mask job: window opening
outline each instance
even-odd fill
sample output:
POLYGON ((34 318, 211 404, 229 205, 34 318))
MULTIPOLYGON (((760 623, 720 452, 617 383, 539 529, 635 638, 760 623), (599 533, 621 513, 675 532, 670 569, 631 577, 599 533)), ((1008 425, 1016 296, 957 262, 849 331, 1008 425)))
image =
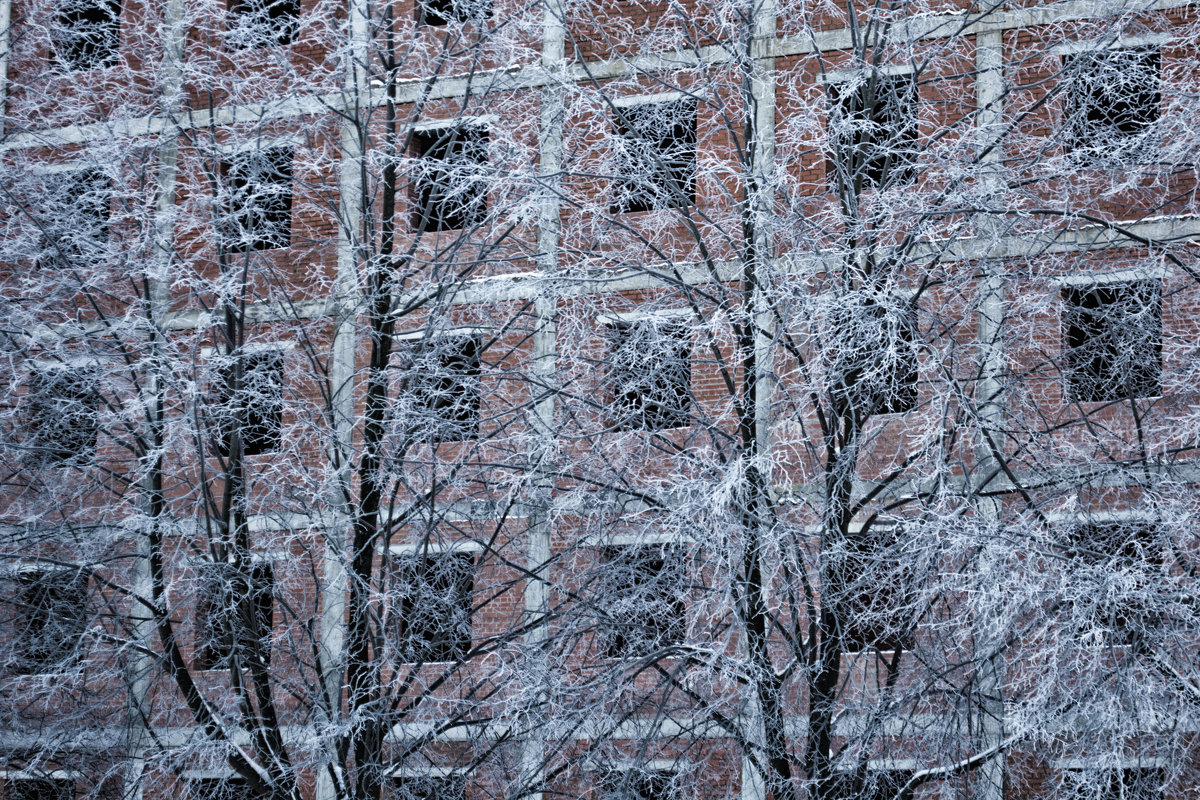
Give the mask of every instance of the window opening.
POLYGON ((417 231, 434 232, 471 228, 484 223, 487 211, 487 176, 489 133, 484 127, 460 125, 451 127, 417 131, 412 134, 412 146, 416 164, 416 174, 413 182, 412 201, 414 205, 412 225, 417 231))
POLYGON ((20 614, 14 645, 17 659, 15 671, 19 674, 37 674, 57 672, 76 664, 79 656, 78 646, 85 629, 85 609, 88 575, 83 569, 55 569, 21 572, 18 577, 20 614))
POLYGON ((195 669, 206 670, 229 666, 235 657, 243 667, 253 658, 265 665, 270 663, 273 620, 274 575, 270 562, 255 560, 246 572, 229 563, 210 563, 202 566, 200 601, 197 611, 197 636, 195 669))
POLYGON ((901 527, 894 525, 872 525, 868 530, 848 536, 844 553, 834 577, 837 583, 831 593, 842 635, 841 648, 843 652, 859 652, 869 649, 892 651, 911 648, 915 621, 913 582, 911 557, 904 552, 901 527))
POLYGON ((74 781, 64 778, 36 777, 15 777, 9 776, 4 778, 4 800, 73 800, 75 793, 74 781))
POLYGON ((1161 58, 1156 46, 1088 52, 1063 56, 1063 70, 1069 81, 1066 92, 1066 123, 1064 133, 1065 151, 1094 155, 1153 155, 1158 143, 1145 136, 1154 131, 1160 116, 1161 100, 1160 80, 1161 58))
POLYGON ((80 70, 113 66, 117 60, 119 44, 121 0, 60 0, 52 44, 58 62, 68 70, 80 70))
POLYGON ((688 425, 691 406, 691 344, 687 327, 681 323, 666 323, 641 320, 634 322, 618 322, 609 325, 610 347, 610 381, 612 388, 612 423, 617 430, 664 430, 688 425))
POLYGON ((290 44, 295 36, 301 11, 300 0, 229 0, 228 8, 234 19, 234 26, 231 39, 234 46, 243 48, 290 44))
POLYGON ((287 247, 291 241, 293 148, 273 148, 266 150, 243 153, 221 165, 225 196, 219 207, 221 214, 218 226, 228 249, 235 252, 259 251, 287 247))
POLYGON ((1160 282, 1155 281, 1136 282, 1064 289, 1064 330, 1067 352, 1067 387, 1070 400, 1084 402, 1099 402, 1160 395, 1162 324, 1160 282))
POLYGON ((686 589, 686 567, 683 548, 675 545, 631 545, 606 547, 602 552, 604 574, 599 601, 602 605, 605 621, 604 643, 606 655, 611 658, 635 658, 649 655, 665 647, 681 643, 686 633, 685 593, 686 589))
POLYGON ((1162 789, 1165 782, 1165 772, 1160 768, 1127 767, 1110 769, 1068 769, 1065 797, 1069 800, 1161 800, 1164 796, 1162 789))
POLYGON ((864 772, 843 772, 835 776, 830 800, 897 800, 900 792, 912 778, 912 773, 905 770, 869 769, 864 772))
POLYGON ((213 412, 215 417, 216 453, 228 458, 233 451, 234 432, 239 434, 242 456, 255 456, 276 450, 280 447, 282 434, 284 354, 276 349, 238 354, 223 362, 217 371, 216 397, 213 402, 213 412), (242 372, 238 376, 239 364, 242 372))
POLYGON ((890 75, 873 70, 860 85, 829 83, 828 90, 832 108, 830 137, 831 157, 826 168, 835 187, 841 175, 854 187, 878 187, 908 183, 916 179, 915 159, 918 130, 916 111, 919 99, 915 74, 890 75))
MULTIPOLYGON (((1077 525, 1070 533, 1066 553, 1077 573, 1091 578, 1098 585, 1107 584, 1114 575, 1121 574, 1132 578, 1122 584, 1132 589, 1130 594, 1111 600, 1102 600, 1098 609, 1100 624, 1110 627, 1114 633, 1114 643, 1127 645, 1147 622, 1152 611, 1139 595, 1150 587, 1153 576, 1159 573, 1163 558, 1156 525, 1145 522, 1101 522, 1077 525)), ((1105 589, 1098 594, 1105 598, 1110 593, 1105 589)))
POLYGON ((198 778, 189 780, 188 787, 192 800, 253 800, 253 794, 247 782, 236 775, 223 778, 198 778))
POLYGON ((465 800, 465 776, 458 774, 448 774, 446 775, 407 775, 392 779, 392 800, 465 800))
POLYGON ((456 551, 394 555, 395 577, 399 600, 393 628, 400 660, 413 663, 452 662, 464 660, 470 651, 472 636, 472 598, 475 569, 474 553, 456 551))
POLYGON ((103 257, 105 244, 108 240, 112 189, 111 180, 102 172, 93 168, 71 172, 47 175, 45 180, 46 212, 42 234, 43 266, 62 268, 87 268, 103 257))
POLYGON ((408 362, 402 366, 403 390, 411 404, 413 416, 409 419, 420 439, 428 438, 432 443, 473 439, 478 431, 481 400, 481 342, 478 336, 441 337, 415 345, 408 362))
POLYGON ((675 773, 667 770, 637 769, 627 769, 615 772, 608 783, 605 794, 605 800, 677 800, 678 796, 675 773))
POLYGON ((491 0, 417 0, 415 5, 418 23, 430 26, 444 26, 453 22, 458 23, 474 20, 491 18, 493 13, 491 0))
POLYGON ((832 309, 826 338, 831 355, 827 363, 832 394, 840 406, 856 409, 862 416, 905 413, 915 410, 918 398, 918 348, 919 336, 916 308, 910 301, 897 299, 884 303, 872 297, 861 300, 852 298, 832 309))
POLYGON ((619 137, 613 213, 637 212, 694 205, 696 201, 697 144, 697 102, 689 98, 666 103, 652 102, 616 108, 615 127, 619 137))
POLYGON ((94 373, 90 369, 48 368, 31 373, 29 385, 28 405, 30 437, 25 441, 34 462, 53 465, 78 465, 90 460, 95 450, 99 428, 98 415, 100 400, 94 373))

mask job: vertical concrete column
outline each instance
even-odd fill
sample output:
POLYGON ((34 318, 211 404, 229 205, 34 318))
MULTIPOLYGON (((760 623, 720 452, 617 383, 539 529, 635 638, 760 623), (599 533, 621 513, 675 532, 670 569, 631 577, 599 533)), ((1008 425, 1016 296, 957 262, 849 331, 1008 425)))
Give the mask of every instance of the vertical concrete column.
MULTIPOLYGON (((768 483, 772 480, 769 459, 772 425, 771 408, 775 384, 773 343, 776 318, 770 311, 771 298, 765 295, 762 287, 772 282, 769 272, 774 268, 775 168, 776 64, 777 7, 775 0, 749 0, 751 20, 749 50, 751 68, 744 98, 748 105, 745 111, 751 124, 749 146, 751 158, 747 201, 754 219, 753 231, 754 273, 757 286, 753 298, 754 307, 756 380, 755 385, 755 426, 760 468, 768 483)), ((748 756, 743 755, 740 771, 740 800, 764 800, 766 793, 764 777, 748 756)), ((752 692, 746 711, 746 728, 753 746, 763 753, 765 744, 761 711, 752 692)))
POLYGON ((537 270, 540 282, 535 300, 530 383, 531 395, 530 432, 533 444, 531 458, 535 470, 527 495, 528 546, 523 600, 529 626, 525 641, 527 678, 535 708, 528 718, 529 730, 523 741, 522 768, 517 791, 535 790, 526 795, 532 800, 542 800, 541 784, 549 718, 546 711, 547 631, 541 622, 548 614, 548 575, 551 553, 554 460, 556 456, 557 359, 556 320, 558 297, 556 285, 561 218, 561 182, 564 111, 565 47, 565 11, 561 0, 543 0, 542 68, 551 76, 541 91, 539 118, 539 151, 538 174, 541 194, 537 230, 537 270))
MULTIPOLYGON (((992 256, 979 264, 977 330, 982 365, 976 388, 976 412, 981 430, 978 446, 979 474, 985 476, 994 471, 995 461, 985 437, 989 432, 1002 430, 1004 411, 1005 353, 1003 344, 1005 303, 1004 261, 992 256)), ((1004 128, 1004 95, 1003 42, 1000 30, 990 30, 976 34, 976 124, 981 155, 979 159, 980 181, 988 198, 1000 198, 1005 190, 1001 145, 1004 128)), ((982 601, 977 641, 982 648, 997 646, 1003 633, 997 616, 1002 599, 999 577, 1004 554, 1000 500, 994 498, 978 498, 976 506, 981 530, 987 539, 980 555, 979 568, 982 601)), ((1004 657, 998 653, 987 660, 980 673, 978 694, 981 709, 972 719, 978 720, 978 730, 973 731, 985 748, 1000 745, 1004 736, 1004 699, 1002 693, 1005 671, 1004 657)), ((1005 757, 1001 751, 977 772, 977 796, 984 800, 1003 800, 1005 757)), ((989 248, 998 244, 1002 233, 996 217, 984 216, 980 221, 981 237, 989 248)))
POLYGON ((319 663, 324 719, 318 714, 315 727, 324 728, 315 800, 333 800, 338 794, 332 775, 341 768, 336 763, 336 743, 329 732, 341 729, 343 709, 343 686, 346 628, 347 567, 352 513, 347 503, 351 487, 354 450, 357 320, 359 304, 358 269, 363 255, 364 189, 362 162, 365 154, 369 105, 370 0, 349 0, 347 38, 342 50, 344 107, 339 134, 340 161, 338 175, 339 213, 336 280, 329 300, 332 334, 329 374, 332 429, 328 452, 330 476, 327 499, 332 515, 325 531, 323 575, 320 590, 319 663))
MULTIPOLYGON (((130 648, 126 665, 127 704, 124 743, 126 759, 122 800, 141 800, 144 789, 145 752, 148 743, 147 700, 154 661, 149 644, 155 635, 152 611, 146 604, 152 602, 149 537, 145 526, 164 524, 161 518, 155 520, 153 504, 163 466, 163 376, 169 369, 169 349, 163 324, 170 307, 171 271, 173 264, 179 145, 179 132, 167 124, 156 149, 155 172, 154 239, 147 276, 149 341, 146 353, 143 407, 147 409, 151 427, 146 433, 148 452, 143 455, 141 482, 142 527, 130 532, 138 538, 132 578, 134 594, 129 616, 134 640, 142 646, 130 648)), ((185 20, 184 0, 169 0, 162 7, 162 59, 159 75, 159 110, 165 120, 177 119, 182 103, 185 20)), ((7 38, 7 0, 3 1, 5 12, 0 24, 7 38)), ((0 42, 7 60, 6 42, 0 42)))

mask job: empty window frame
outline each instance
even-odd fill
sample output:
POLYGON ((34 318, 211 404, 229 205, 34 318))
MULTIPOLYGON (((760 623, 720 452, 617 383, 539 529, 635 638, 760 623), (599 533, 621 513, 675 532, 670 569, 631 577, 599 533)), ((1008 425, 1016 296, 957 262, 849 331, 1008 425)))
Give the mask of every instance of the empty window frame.
POLYGON ((119 48, 121 0, 60 0, 52 34, 52 45, 57 61, 67 70, 80 70, 113 66, 117 62, 119 48))
POLYGON ((834 615, 840 630, 842 652, 860 652, 866 650, 892 651, 911 648, 916 616, 911 559, 904 553, 902 527, 895 525, 872 525, 869 529, 849 534, 845 550, 831 575, 835 584, 825 588, 834 606, 834 615))
POLYGON ((75 793, 74 779, 34 775, 16 777, 10 772, 2 777, 3 790, 0 796, 5 800, 73 800, 75 793))
POLYGON ((108 239, 112 185, 108 177, 98 169, 83 169, 45 175, 45 213, 43 217, 40 266, 58 268, 91 268, 104 254, 104 246, 108 239))
POLYGON ((1162 800, 1164 796, 1163 787, 1166 781, 1165 770, 1154 767, 1120 767, 1108 769, 1071 769, 1066 771, 1062 796, 1068 800, 1162 800))
POLYGON ((676 785, 677 777, 673 771, 661 769, 631 768, 613 772, 606 783, 603 800, 677 800, 679 793, 676 785))
POLYGON ((612 391, 610 422, 617 430, 660 430, 683 427, 689 424, 692 403, 691 380, 691 344, 689 330, 683 322, 645 319, 630 321, 618 320, 606 324, 609 341, 609 381, 612 391))
POLYGON ((94 370, 90 368, 75 368, 65 366, 41 368, 30 375, 27 401, 29 434, 24 443, 31 461, 38 464, 60 465, 77 465, 89 461, 94 454, 99 430, 98 414, 101 400, 94 370))
POLYGON ((461 124, 447 127, 417 130, 412 133, 411 148, 416 161, 411 194, 413 228, 419 232, 436 232, 471 228, 481 224, 487 217, 488 159, 489 132, 480 125, 461 124))
POLYGON ((1066 350, 1066 381, 1069 399, 1084 402, 1114 401, 1129 398, 1161 395, 1162 326, 1161 281, 1144 280, 1131 282, 1064 288, 1062 293, 1065 308, 1063 321, 1066 350))
POLYGON ((218 227, 226 247, 233 252, 259 251, 287 247, 291 242, 291 227, 293 196, 293 147, 274 147, 268 149, 240 152, 220 166, 223 196, 218 206, 218 227))
POLYGON ((614 127, 619 138, 618 144, 612 213, 639 212, 656 209, 679 208, 696 204, 697 144, 697 102, 691 97, 667 102, 648 102, 614 107, 614 127))
POLYGON ((253 800, 254 795, 246 781, 240 777, 231 775, 227 777, 215 778, 192 778, 188 780, 188 793, 191 800, 253 800))
POLYGON ((490 18, 493 12, 491 0, 417 0, 415 7, 418 24, 433 26, 444 26, 453 22, 457 23, 490 18))
POLYGON ((270 562, 257 559, 242 569, 230 563, 209 563, 201 566, 199 602, 196 613, 195 669, 204 670, 226 667, 236 663, 240 666, 248 666, 251 659, 264 665, 270 664, 274 606, 274 574, 270 562))
POLYGON ((831 105, 829 142, 830 152, 827 169, 831 183, 836 189, 844 185, 855 190, 908 183, 915 179, 916 146, 918 137, 917 111, 919 96, 914 74, 888 74, 872 70, 859 82, 837 82, 826 85, 831 105))
POLYGON ((406 396, 411 413, 401 421, 408 427, 407 436, 422 441, 427 440, 434 443, 472 439, 478 434, 481 400, 481 338, 476 335, 442 336, 415 343, 400 366, 401 390, 406 396))
POLYGON ((1154 156, 1158 144, 1152 135, 1160 118, 1161 96, 1160 82, 1161 58, 1157 46, 1142 47, 1091 51, 1063 56, 1063 73, 1067 81, 1065 102, 1064 149, 1068 152, 1093 156, 1116 155, 1135 160, 1139 154, 1154 156))
POLYGON ((636 658, 648 656, 683 641, 686 631, 686 548, 676 544, 612 545, 602 549, 602 574, 599 586, 600 595, 597 601, 602 611, 601 638, 605 653, 609 658, 636 658))
MULTIPOLYGON (((1124 574, 1129 578, 1121 584, 1133 591, 1125 597, 1103 600, 1098 608, 1099 618, 1096 623, 1113 631, 1113 644, 1128 644, 1148 620, 1150 612, 1139 595, 1150 587, 1156 575, 1160 574, 1163 560, 1163 549, 1157 525, 1144 521, 1105 521, 1079 524, 1070 531, 1065 551, 1076 577, 1106 587, 1113 575, 1124 574)), ((1097 596, 1107 597, 1109 591, 1103 588, 1097 596)))
POLYGON ((233 23, 230 39, 232 45, 240 48, 276 45, 286 45, 292 42, 295 36, 301 11, 301 0, 229 0, 228 7, 233 23))
POLYGON ((896 769, 868 769, 861 772, 843 772, 835 775, 831 800, 897 800, 902 797, 900 793, 912 777, 911 771, 896 769))
POLYGON ((18 574, 18 590, 17 617, 14 645, 16 656, 14 671, 19 674, 38 674, 58 672, 76 665, 79 657, 78 647, 86 625, 85 609, 89 574, 83 569, 53 568, 24 571, 18 574))
POLYGON ((214 451, 223 458, 235 453, 235 444, 239 444, 242 456, 255 456, 277 450, 282 442, 284 352, 271 349, 247 352, 224 358, 216 371, 212 408, 214 441, 214 451))
POLYGON ((451 550, 439 552, 393 553, 394 576, 397 602, 394 606, 392 633, 400 661, 409 663, 454 662, 464 660, 470 652, 472 640, 472 609, 475 567, 475 553, 451 550))
POLYGON ((408 774, 394 777, 391 782, 391 792, 388 800, 465 800, 466 776, 458 773, 447 774, 408 774))
POLYGON ((919 335, 916 307, 909 299, 894 298, 885 304, 869 297, 865 302, 849 303, 837 306, 830 314, 827 347, 831 354, 828 363, 831 391, 838 405, 856 409, 861 416, 906 413, 915 410, 918 399, 918 371, 919 335))

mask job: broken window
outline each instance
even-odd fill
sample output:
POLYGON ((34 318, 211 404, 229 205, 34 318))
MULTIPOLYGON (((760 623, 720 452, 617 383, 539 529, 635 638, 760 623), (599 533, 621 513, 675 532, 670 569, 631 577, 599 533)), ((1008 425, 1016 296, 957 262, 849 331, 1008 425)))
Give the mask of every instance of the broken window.
POLYGON ((611 423, 619 430, 660 430, 688 426, 691 403, 691 343, 688 329, 683 323, 649 320, 617 321, 608 325, 610 343, 609 360, 609 379, 612 390, 611 423))
POLYGON ((470 20, 490 18, 492 14, 492 0, 416 0, 417 23, 432 26, 444 26, 452 22, 464 22, 470 20))
POLYGON ((1162 315, 1161 310, 1160 281, 1145 281, 1066 288, 1063 292, 1068 396, 1071 400, 1085 402, 1113 401, 1127 398, 1157 396, 1161 394, 1162 315))
POLYGON ((256 560, 243 570, 230 563, 213 563, 202 566, 200 597, 196 615, 197 637, 195 656, 195 669, 204 670, 229 666, 235 657, 240 665, 246 666, 250 660, 265 664, 270 664, 274 585, 273 571, 269 562, 256 560))
POLYGON ((612 658, 634 658, 643 657, 683 641, 686 630, 685 604, 686 582, 685 550, 680 545, 636 545, 605 547, 602 552, 602 577, 598 601, 603 615, 602 638, 606 655, 612 658))
POLYGON ((918 133, 917 109, 918 97, 916 78, 911 74, 895 75, 872 71, 859 83, 834 83, 827 85, 831 104, 830 127, 830 154, 827 169, 834 187, 844 184, 855 189, 903 184, 915 179, 916 148, 918 133))
POLYGON ((489 134, 482 126, 464 125, 415 131, 412 135, 412 147, 416 162, 416 170, 412 186, 412 226, 419 232, 435 232, 471 228, 481 224, 487 217, 487 177, 489 134))
POLYGON ((461 661, 469 654, 472 638, 472 623, 471 619, 475 566, 474 553, 459 551, 394 555, 395 583, 399 601, 395 607, 393 630, 400 661, 416 663, 461 661))
POLYGON ((289 146, 242 153, 221 165, 224 195, 217 208, 220 214, 218 226, 226 246, 235 253, 287 247, 291 241, 293 150, 289 146))
POLYGON ((37 674, 58 672, 73 666, 79 659, 79 644, 86 627, 85 606, 89 574, 82 569, 54 569, 22 571, 18 576, 18 615, 14 645, 16 656, 15 671, 20 674, 37 674))
POLYGON ((676 785, 676 776, 672 771, 657 769, 625 769, 612 773, 608 782, 603 800, 677 800, 679 794, 676 785))
POLYGON ((60 0, 58 11, 52 35, 53 50, 59 63, 68 70, 81 70, 112 66, 116 63, 119 49, 121 0, 60 0))
POLYGON ((401 390, 408 402, 412 413, 403 420, 418 439, 428 439, 433 442, 456 441, 474 438, 478 432, 481 398, 481 342, 478 336, 446 336, 423 342, 414 348, 401 363, 400 372, 403 381, 401 390))
POLYGON ((1116 156, 1136 160, 1139 155, 1154 156, 1158 143, 1152 136, 1160 116, 1160 53, 1155 46, 1085 52, 1063 57, 1063 71, 1067 79, 1064 136, 1064 150, 1085 156, 1116 156))
POLYGON ((300 14, 300 0, 229 0, 229 11, 234 17, 230 40, 234 47, 257 47, 289 44, 295 36, 300 14))
POLYGON ((406 775, 394 778, 392 782, 392 791, 390 800, 465 800, 465 775, 453 773, 438 775, 406 775))
POLYGON ((38 264, 45 267, 89 269, 104 257, 109 225, 112 184, 106 175, 99 170, 85 169, 48 175, 45 180, 44 219, 41 241, 43 254, 38 264))
POLYGON ((649 102, 615 108, 615 127, 619 137, 616 164, 615 199, 611 213, 636 212, 668 208, 677 208, 695 204, 697 161, 697 102, 689 98, 670 102, 649 102))
POLYGON ((100 398, 93 369, 44 368, 33 373, 29 380, 28 409, 28 437, 24 443, 32 460, 37 463, 56 465, 81 464, 91 459, 95 449, 99 428, 98 414, 100 398))
POLYGON ((1070 534, 1064 553, 1071 561, 1074 575, 1079 579, 1096 586, 1094 597, 1098 598, 1096 623, 1113 631, 1113 644, 1128 644, 1151 621, 1152 605, 1141 595, 1151 588, 1154 576, 1160 573, 1163 556, 1157 526, 1146 522, 1096 522, 1078 525, 1070 534), (1120 578, 1121 596, 1113 598, 1110 583, 1115 576, 1120 578))
POLYGON ((876 297, 850 297, 831 310, 826 334, 827 366, 832 394, 839 408, 853 408, 861 415, 908 413, 916 408, 918 397, 918 367, 919 337, 916 307, 907 299, 889 298, 882 302, 876 297))
POLYGON ((243 456, 256 456, 278 449, 281 443, 283 406, 283 380, 284 354, 278 350, 262 350, 228 357, 219 365, 216 377, 215 395, 211 408, 214 417, 215 453, 228 458, 234 451, 235 435, 243 456))
POLYGON ((841 634, 841 649, 845 652, 859 652, 870 648, 888 652, 911 647, 916 613, 911 559, 904 551, 900 526, 876 524, 864 531, 848 534, 845 552, 840 554, 833 574, 834 584, 828 588, 841 634))
POLYGON ((17 777, 10 773, 3 778, 3 800, 73 800, 75 793, 74 781, 66 778, 44 777, 34 775, 17 777))

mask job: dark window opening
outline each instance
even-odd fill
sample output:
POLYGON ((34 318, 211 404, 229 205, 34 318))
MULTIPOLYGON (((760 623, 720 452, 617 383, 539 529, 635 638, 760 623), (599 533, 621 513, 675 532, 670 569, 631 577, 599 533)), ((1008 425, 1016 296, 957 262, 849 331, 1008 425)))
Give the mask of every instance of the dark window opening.
POLYGON ((827 86, 832 109, 830 120, 830 157, 827 168, 831 182, 838 187, 840 177, 855 188, 880 187, 910 183, 916 178, 915 164, 918 133, 917 115, 918 93, 915 75, 889 75, 873 71, 863 83, 853 87, 837 83, 827 86))
POLYGON ((31 374, 28 399, 29 427, 30 435, 24 444, 34 462, 53 465, 81 464, 90 460, 95 450, 99 428, 98 414, 100 402, 95 376, 91 370, 57 369, 50 368, 31 374))
POLYGON ((300 0, 229 0, 228 8, 234 19, 231 41, 233 46, 243 48, 276 45, 286 45, 292 42, 295 36, 301 11, 300 0))
POLYGON ((446 774, 444 775, 408 775, 393 779, 391 796, 389 800, 465 800, 465 776, 458 774, 446 774))
POLYGON ((676 776, 672 772, 664 770, 627 769, 614 773, 609 781, 604 794, 604 800, 677 800, 679 794, 676 785, 676 776))
POLYGON ((611 424, 618 430, 663 430, 688 426, 691 404, 691 345, 687 327, 680 323, 657 323, 649 321, 615 323, 609 326, 610 338, 610 382, 613 393, 611 424))
POLYGON ((1157 144, 1142 135, 1154 132, 1160 116, 1161 99, 1160 84, 1161 60, 1158 49, 1153 46, 1075 54, 1063 57, 1063 70, 1069 81, 1066 92, 1066 122, 1064 132, 1065 151, 1096 155, 1120 154, 1134 156, 1142 152, 1152 156, 1157 144))
POLYGON ((1150 397, 1161 395, 1162 322, 1160 284, 1157 280, 1065 289, 1063 295, 1065 307, 1064 322, 1068 394, 1071 400, 1083 402, 1113 401, 1135 397, 1150 397))
POLYGON ((1064 797, 1068 800, 1162 800, 1164 793, 1162 789, 1166 776, 1161 768, 1128 767, 1111 769, 1073 769, 1066 772, 1064 797))
POLYGON ((47 176, 45 206, 47 210, 42 232, 42 257, 40 266, 60 268, 89 268, 104 257, 109 230, 112 183, 106 175, 98 170, 89 169, 47 176))
POLYGON ((830 800, 911 800, 911 792, 900 795, 912 777, 912 773, 904 770, 869 769, 864 772, 847 772, 835 774, 830 800))
POLYGON ((1079 579, 1098 584, 1097 597, 1102 598, 1097 608, 1097 623, 1113 630, 1113 643, 1129 644, 1137 634, 1152 622, 1154 604, 1145 602, 1141 594, 1152 587, 1155 576, 1161 572, 1163 552, 1156 525, 1143 522, 1104 522, 1078 525, 1071 533, 1066 548, 1066 556, 1072 560, 1074 573, 1079 579), (1115 575, 1125 576, 1120 585, 1129 590, 1123 597, 1108 599, 1110 578, 1115 575))
POLYGON ((226 246, 233 252, 259 251, 287 247, 291 242, 293 152, 291 148, 276 148, 268 150, 246 153, 220 165, 225 194, 217 208, 220 214, 218 227, 226 246))
POLYGON ((444 26, 452 22, 456 23, 491 18, 493 12, 491 0, 417 0, 415 5, 418 24, 433 26, 444 26))
POLYGON ((395 579, 399 601, 393 627, 400 661, 413 663, 456 662, 466 658, 470 650, 472 638, 472 598, 475 569, 474 554, 467 552, 451 551, 429 555, 419 554, 395 556, 395 579))
POLYGON ((489 134, 485 128, 468 125, 418 131, 412 134, 412 147, 417 166, 412 186, 413 226, 419 232, 436 232, 471 228, 483 223, 487 214, 487 177, 489 134))
POLYGON ((16 653, 15 672, 19 674, 37 674, 59 672, 78 663, 80 640, 86 628, 85 609, 88 581, 88 573, 81 569, 55 569, 20 573, 18 580, 19 585, 18 618, 14 647, 16 653))
POLYGON ((188 782, 189 794, 192 800, 253 800, 253 793, 245 780, 239 777, 232 776, 225 778, 207 778, 193 779, 188 782))
POLYGON ((419 440, 427 438, 432 442, 459 441, 474 438, 478 432, 481 400, 481 342, 477 336, 439 338, 425 343, 411 354, 411 361, 404 366, 405 377, 404 390, 412 404, 412 417, 408 419, 419 440))
POLYGON ((641 212, 655 209, 680 208, 695 204, 697 163, 697 104, 692 98, 668 103, 653 102, 617 108, 615 126, 620 138, 612 213, 641 212))
POLYGON ((251 660, 266 665, 270 663, 274 605, 274 577, 271 565, 263 561, 254 561, 248 571, 240 570, 233 564, 217 563, 204 565, 200 599, 196 614, 197 634, 194 668, 204 670, 230 666, 236 660, 240 666, 246 666, 251 660))
POLYGON ((75 793, 75 786, 72 780, 64 778, 38 777, 9 777, 3 779, 4 783, 3 796, 4 800, 73 800, 75 793))
POLYGON ((884 304, 869 297, 865 302, 849 302, 834 309, 830 316, 828 369, 831 391, 838 408, 853 408, 862 416, 907 413, 916 409, 918 398, 918 347, 919 337, 916 308, 908 301, 884 304))
POLYGON ((602 551, 603 573, 600 599, 604 620, 602 638, 606 655, 611 658, 635 658, 647 656, 683 641, 686 633, 686 566, 683 547, 664 545, 609 546, 602 551))
POLYGON ((848 535, 845 552, 838 561, 829 593, 834 604, 835 616, 841 632, 841 651, 846 652, 859 652, 870 649, 892 651, 911 648, 916 616, 911 559, 903 550, 902 528, 892 525, 872 525, 868 531, 848 535))
POLYGON ((234 451, 235 437, 240 444, 242 456, 255 456, 276 450, 281 446, 283 406, 283 353, 275 349, 238 355, 222 364, 217 371, 216 395, 212 407, 214 418, 215 452, 222 457, 229 457, 234 451))
POLYGON ((116 62, 119 50, 121 0, 62 0, 58 11, 53 38, 53 48, 59 63, 69 70, 78 70, 113 66, 116 62))

